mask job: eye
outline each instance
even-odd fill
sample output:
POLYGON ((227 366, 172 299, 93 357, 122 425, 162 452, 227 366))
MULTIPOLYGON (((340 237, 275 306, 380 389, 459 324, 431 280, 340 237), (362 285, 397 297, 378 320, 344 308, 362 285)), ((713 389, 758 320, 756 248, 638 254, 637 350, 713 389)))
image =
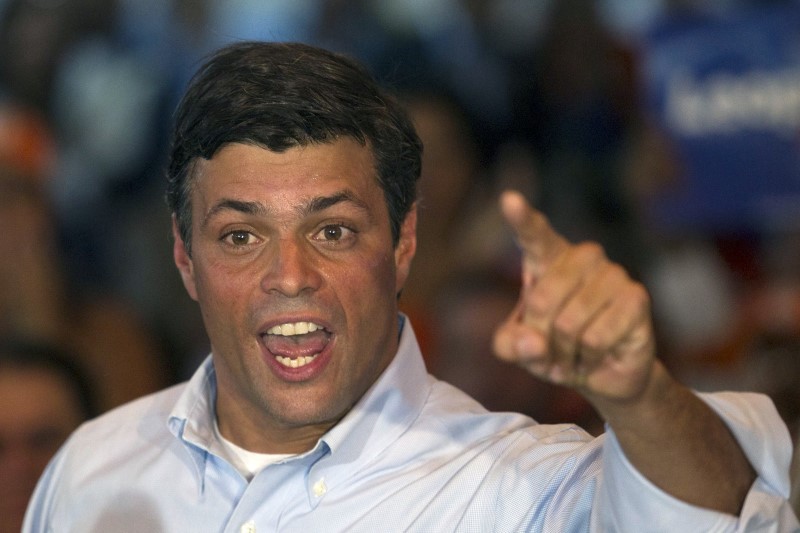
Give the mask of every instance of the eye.
POLYGON ((222 239, 225 243, 238 247, 246 246, 255 243, 257 240, 253 234, 245 230, 234 230, 224 235, 222 239))
POLYGON ((328 224, 321 228, 318 233, 314 236, 315 240, 319 240, 329 242, 335 242, 348 241, 354 237, 355 233, 352 229, 340 224, 328 224))

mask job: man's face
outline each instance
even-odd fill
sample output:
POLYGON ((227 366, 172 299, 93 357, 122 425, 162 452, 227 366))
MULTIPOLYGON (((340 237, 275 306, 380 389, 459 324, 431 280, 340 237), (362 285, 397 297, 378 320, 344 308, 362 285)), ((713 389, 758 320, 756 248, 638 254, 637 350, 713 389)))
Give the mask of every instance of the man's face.
POLYGON ((192 198, 192 243, 190 257, 176 232, 175 259, 190 296, 198 301, 212 346, 218 383, 217 414, 222 434, 243 447, 262 452, 302 452, 348 411, 387 366, 396 352, 398 336, 396 295, 406 279, 415 247, 415 210, 404 221, 398 246, 393 246, 387 207, 376 178, 371 150, 347 138, 330 143, 295 148, 279 153, 245 144, 228 144, 211 159, 197 161, 192 198))
POLYGON ((38 480, 47 464, 59 447, 84 418, 77 398, 64 378, 52 371, 36 367, 20 367, 6 364, 0 371, 0 438, 0 533, 20 531, 26 507, 38 480))

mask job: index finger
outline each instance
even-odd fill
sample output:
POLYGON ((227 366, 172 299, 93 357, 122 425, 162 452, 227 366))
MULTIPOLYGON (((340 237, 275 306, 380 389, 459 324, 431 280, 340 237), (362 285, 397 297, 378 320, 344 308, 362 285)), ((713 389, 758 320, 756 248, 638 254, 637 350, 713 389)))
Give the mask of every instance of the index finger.
POLYGON ((540 212, 531 207, 522 194, 516 191, 509 190, 503 192, 500 198, 500 206, 504 217, 515 233, 516 240, 522 249, 525 257, 526 265, 534 276, 540 275, 557 256, 569 246, 569 242, 553 229, 546 217, 540 212))

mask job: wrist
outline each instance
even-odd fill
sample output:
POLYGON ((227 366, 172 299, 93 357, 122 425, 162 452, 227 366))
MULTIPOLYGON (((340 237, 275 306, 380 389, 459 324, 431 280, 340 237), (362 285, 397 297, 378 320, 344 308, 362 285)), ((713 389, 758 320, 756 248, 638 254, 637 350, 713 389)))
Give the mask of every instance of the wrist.
POLYGON ((587 398, 604 420, 618 433, 630 430, 640 433, 643 427, 654 427, 653 421, 663 420, 667 417, 674 417, 684 410, 685 406, 689 403, 697 400, 692 392, 672 378, 666 369, 660 361, 655 360, 649 370, 641 388, 636 394, 623 398, 612 398, 587 394, 587 398))

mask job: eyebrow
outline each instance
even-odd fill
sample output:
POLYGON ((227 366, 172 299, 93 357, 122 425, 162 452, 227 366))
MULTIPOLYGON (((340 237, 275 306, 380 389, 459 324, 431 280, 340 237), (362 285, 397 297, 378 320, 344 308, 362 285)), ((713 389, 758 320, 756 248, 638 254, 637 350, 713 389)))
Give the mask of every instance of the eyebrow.
POLYGON ((228 210, 234 211, 249 215, 263 215, 267 213, 267 209, 262 203, 225 198, 216 203, 206 214, 203 220, 203 226, 206 226, 211 219, 218 213, 228 210))
POLYGON ((312 198, 307 204, 301 207, 302 213, 306 215, 320 212, 337 204, 345 202, 350 203, 361 210, 368 212, 369 210, 367 204, 357 197, 350 190, 346 189, 329 196, 320 196, 312 198))
MULTIPOLYGON (((299 206, 298 211, 305 216, 323 211, 335 205, 346 202, 352 204, 357 208, 368 213, 370 211, 368 205, 350 191, 350 190, 346 189, 328 196, 319 196, 311 198, 308 202, 303 205, 299 206)), ((268 214, 270 210, 267 206, 255 201, 248 201, 225 198, 214 205, 207 213, 203 221, 204 226, 208 224, 209 220, 218 213, 223 211, 230 210, 249 215, 263 216, 268 214)))

